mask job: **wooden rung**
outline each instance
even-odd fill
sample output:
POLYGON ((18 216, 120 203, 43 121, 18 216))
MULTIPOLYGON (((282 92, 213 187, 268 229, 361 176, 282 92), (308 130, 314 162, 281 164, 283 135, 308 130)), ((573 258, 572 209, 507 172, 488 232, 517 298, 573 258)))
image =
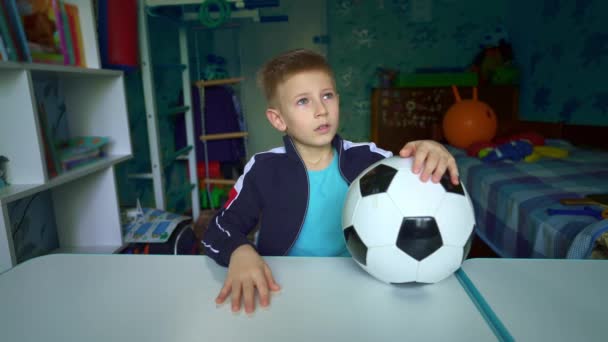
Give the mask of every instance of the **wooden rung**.
POLYGON ((220 85, 224 85, 237 83, 243 81, 244 79, 243 77, 240 77, 236 78, 219 79, 213 80, 202 80, 196 81, 194 82, 197 87, 203 87, 220 85))
POLYGON ((215 140, 227 139, 236 138, 242 138, 248 136, 248 132, 232 132, 228 133, 224 133, 210 134, 200 136, 200 139, 204 141, 215 140))
POLYGON ((217 179, 205 178, 204 181, 206 183, 212 184, 227 185, 234 185, 236 182, 236 180, 226 179, 217 179))

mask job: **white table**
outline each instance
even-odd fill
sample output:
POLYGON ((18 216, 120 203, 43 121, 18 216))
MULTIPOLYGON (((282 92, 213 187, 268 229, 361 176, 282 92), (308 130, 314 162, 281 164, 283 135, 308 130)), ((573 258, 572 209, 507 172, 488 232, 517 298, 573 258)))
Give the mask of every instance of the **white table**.
POLYGON ((517 341, 608 341, 608 334, 605 327, 608 316, 608 261, 604 260, 525 259, 472 259, 466 261, 462 268, 505 327, 517 341))
POLYGON ((0 275, 0 341, 11 341, 273 341, 492 341, 496 338, 454 275, 435 285, 386 285, 374 279, 362 270, 349 258, 308 258, 282 257, 266 258, 283 290, 272 297, 271 308, 257 311, 251 316, 232 313, 228 303, 217 308, 214 302, 227 270, 203 256, 81 255, 47 255, 30 260, 0 275))

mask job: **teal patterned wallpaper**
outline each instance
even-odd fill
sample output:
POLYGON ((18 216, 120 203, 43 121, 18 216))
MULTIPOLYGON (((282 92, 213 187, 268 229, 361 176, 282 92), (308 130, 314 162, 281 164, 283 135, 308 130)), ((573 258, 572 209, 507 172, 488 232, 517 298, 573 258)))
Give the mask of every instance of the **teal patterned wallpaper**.
POLYGON ((328 57, 336 74, 338 91, 340 95, 342 119, 340 133, 348 139, 361 140, 369 140, 369 124, 371 88, 376 85, 375 71, 379 67, 393 68, 405 72, 414 72, 417 68, 440 67, 466 67, 471 63, 478 50, 484 34, 505 22, 506 1, 493 1, 490 7, 487 1, 477 0, 462 1, 446 0, 434 0, 422 1, 430 3, 430 21, 420 22, 411 15, 412 0, 341 0, 328 2, 328 31, 330 38, 328 57))
POLYGON ((520 116, 527 119, 550 121, 563 121, 580 124, 608 125, 608 83, 601 78, 608 74, 608 30, 599 17, 608 13, 608 3, 597 0, 492 1, 472 0, 465 1, 445 0, 340 0, 328 2, 328 31, 329 37, 328 56, 336 74, 337 86, 340 93, 342 121, 340 133, 351 140, 369 140, 370 91, 377 83, 375 72, 378 67, 394 68, 404 72, 414 72, 417 68, 464 67, 470 65, 485 34, 499 25, 504 25, 509 33, 517 63, 522 69, 520 116), (412 17, 413 6, 421 3, 431 4, 429 20, 421 22, 412 17))
POLYGON ((523 118, 545 121, 604 126, 608 124, 608 27, 605 19, 608 12, 608 2, 597 0, 558 0, 526 1, 519 0, 509 2, 509 27, 517 60, 522 68, 522 78, 520 102, 520 111, 523 118))

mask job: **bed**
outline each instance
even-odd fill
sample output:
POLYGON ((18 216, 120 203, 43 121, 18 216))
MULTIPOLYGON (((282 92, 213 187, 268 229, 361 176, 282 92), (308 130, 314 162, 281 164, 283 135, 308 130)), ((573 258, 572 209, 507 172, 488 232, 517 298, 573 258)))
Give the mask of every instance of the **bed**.
POLYGON ((562 210, 582 209, 586 206, 598 213, 601 207, 584 205, 565 205, 560 203, 560 199, 579 198, 589 194, 608 193, 608 152, 592 148, 576 146, 566 140, 547 139, 546 145, 561 148, 568 151, 568 156, 564 158, 542 158, 535 162, 509 161, 487 162, 477 158, 467 156, 464 150, 448 146, 458 163, 462 181, 468 191, 473 203, 477 223, 476 234, 501 257, 526 258, 594 258, 606 256, 602 247, 602 234, 608 230, 608 220, 601 220, 590 215, 549 215, 551 209, 562 210))
MULTIPOLYGON (((472 199, 477 219, 476 233, 482 243, 474 242, 471 252, 482 251, 478 256, 494 256, 521 258, 608 258, 608 229, 608 220, 601 221, 591 216, 549 215, 546 209, 566 209, 583 208, 583 206, 570 207, 560 204, 561 198, 578 198, 594 193, 608 193, 608 127, 525 121, 520 119, 518 105, 519 92, 516 86, 479 86, 479 98, 490 105, 496 112, 498 123, 497 137, 506 137, 525 132, 533 132, 547 139, 547 144, 568 150, 569 156, 564 159, 543 158, 533 163, 504 161, 489 163, 466 155, 465 151, 446 145, 456 157, 462 180, 472 199), (495 253, 486 253, 485 243, 495 253)), ((430 87, 426 88, 378 88, 371 91, 371 137, 379 146, 397 153, 405 141, 421 139, 431 139, 444 142, 441 127, 442 116, 455 100, 450 87, 430 87)), ((472 92, 470 87, 458 87, 462 98, 472 98, 472 92)))

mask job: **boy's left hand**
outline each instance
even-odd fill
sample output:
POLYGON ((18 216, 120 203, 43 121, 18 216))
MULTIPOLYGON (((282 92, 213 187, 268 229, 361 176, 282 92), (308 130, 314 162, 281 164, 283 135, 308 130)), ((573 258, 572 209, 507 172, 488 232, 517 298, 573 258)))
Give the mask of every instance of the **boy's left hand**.
POLYGON ((399 154, 402 158, 414 156, 413 173, 418 174, 423 168, 424 170, 421 175, 421 179, 424 183, 432 176, 432 181, 435 183, 439 182, 444 173, 448 170, 452 184, 459 185, 458 170, 455 159, 444 146, 437 142, 430 140, 419 140, 409 142, 400 150, 399 154))

